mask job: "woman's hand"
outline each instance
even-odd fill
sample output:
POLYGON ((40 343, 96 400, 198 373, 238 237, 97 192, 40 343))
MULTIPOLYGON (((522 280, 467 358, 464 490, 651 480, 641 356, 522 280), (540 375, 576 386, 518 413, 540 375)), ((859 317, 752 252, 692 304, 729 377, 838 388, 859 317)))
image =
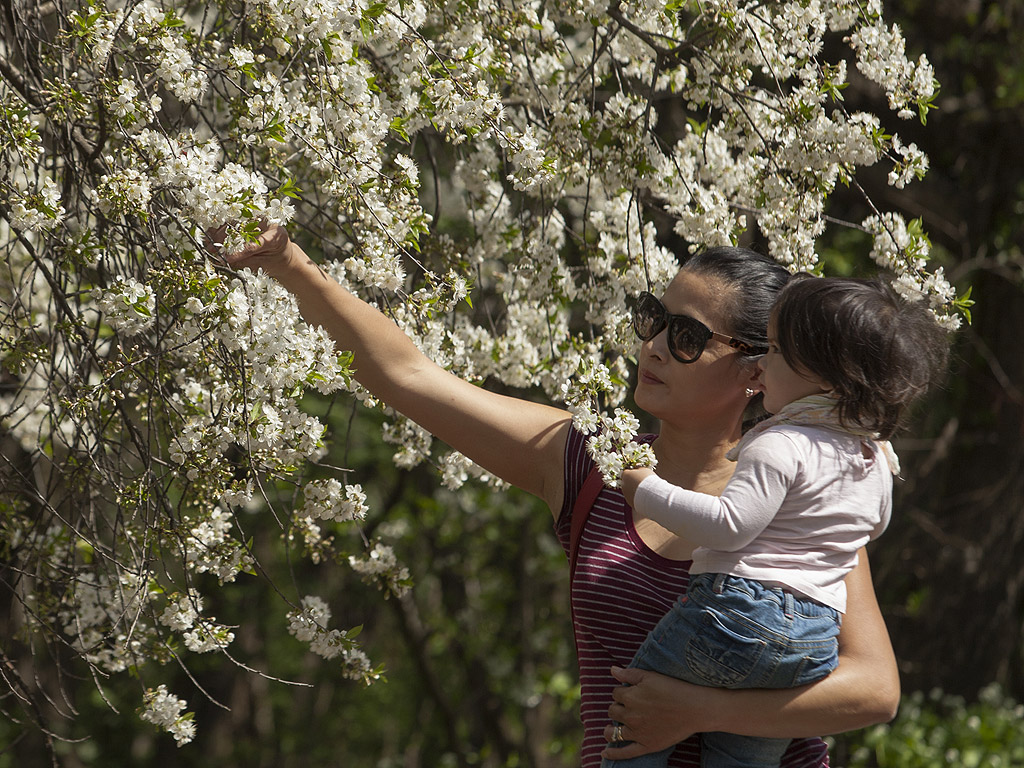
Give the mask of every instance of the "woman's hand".
POLYGON ((233 269, 248 268, 254 270, 261 269, 271 276, 277 276, 288 269, 301 254, 294 246, 286 230, 278 225, 266 225, 261 228, 261 232, 257 241, 246 243, 241 250, 229 253, 223 251, 222 246, 226 225, 206 233, 206 247, 211 253, 221 256, 233 269))
MULTIPOLYGON (((264 226, 257 241, 222 257, 234 268, 262 269, 295 296, 302 317, 310 326, 324 328, 340 348, 352 352, 355 379, 375 396, 498 477, 547 501, 554 515, 560 513, 563 490, 563 465, 565 441, 571 424, 571 415, 560 409, 494 393, 458 377, 429 360, 395 322, 344 288, 306 255, 281 226, 264 226)), ((218 253, 225 234, 222 229, 208 233, 208 247, 218 253)))
MULTIPOLYGON (((601 755, 610 759, 627 759, 662 750, 684 740, 697 731, 707 729, 686 717, 687 703, 699 707, 701 703, 701 696, 707 689, 653 672, 634 668, 624 669, 613 666, 612 675, 625 686, 613 690, 614 703, 609 708, 609 717, 621 725, 621 737, 630 743, 617 747, 608 746, 601 755)), ((605 738, 611 743, 613 738, 613 724, 605 727, 605 738)))

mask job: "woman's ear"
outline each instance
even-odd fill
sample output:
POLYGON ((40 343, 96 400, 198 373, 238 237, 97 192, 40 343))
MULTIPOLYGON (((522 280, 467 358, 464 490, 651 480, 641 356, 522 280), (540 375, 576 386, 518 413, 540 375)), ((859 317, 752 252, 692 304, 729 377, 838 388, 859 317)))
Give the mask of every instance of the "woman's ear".
POLYGON ((748 401, 756 395, 761 392, 760 379, 761 370, 757 363, 758 357, 741 357, 736 368, 736 380, 740 390, 748 401))
POLYGON ((740 373, 744 387, 750 389, 760 390, 760 378, 762 370, 758 363, 761 357, 759 354, 758 356, 748 357, 743 360, 740 369, 740 373))

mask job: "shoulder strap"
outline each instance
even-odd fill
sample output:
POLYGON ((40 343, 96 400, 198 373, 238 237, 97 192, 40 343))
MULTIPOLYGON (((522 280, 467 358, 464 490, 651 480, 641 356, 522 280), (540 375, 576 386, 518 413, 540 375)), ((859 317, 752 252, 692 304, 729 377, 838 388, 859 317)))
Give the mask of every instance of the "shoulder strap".
POLYGON ((604 485, 602 476, 597 466, 594 466, 585 479, 573 507, 571 515, 571 527, 569 552, 570 556, 570 579, 574 576, 578 554, 578 544, 587 518, 594 504, 604 485))

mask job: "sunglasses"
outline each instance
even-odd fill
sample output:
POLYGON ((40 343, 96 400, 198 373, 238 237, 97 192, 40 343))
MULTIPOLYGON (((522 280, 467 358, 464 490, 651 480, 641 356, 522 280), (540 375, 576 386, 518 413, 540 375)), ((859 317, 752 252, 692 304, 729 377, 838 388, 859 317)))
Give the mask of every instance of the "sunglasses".
POLYGON ((748 355, 761 354, 767 351, 766 347, 754 345, 711 330, 701 322, 687 315, 678 315, 670 314, 660 300, 649 292, 643 292, 639 296, 633 312, 633 325, 636 335, 643 341, 647 341, 658 335, 663 329, 668 328, 668 345, 671 355, 680 362, 686 364, 695 362, 702 354, 709 339, 715 338, 748 355))

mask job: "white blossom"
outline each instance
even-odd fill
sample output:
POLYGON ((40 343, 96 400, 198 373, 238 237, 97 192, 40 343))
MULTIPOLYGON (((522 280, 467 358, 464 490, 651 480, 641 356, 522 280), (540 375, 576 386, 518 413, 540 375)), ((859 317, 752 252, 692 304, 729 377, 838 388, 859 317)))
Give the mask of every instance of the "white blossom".
POLYGON ((188 568, 196 573, 213 573, 223 583, 234 581, 238 574, 252 568, 253 561, 243 544, 231 536, 232 524, 231 515, 217 507, 191 527, 184 542, 185 562, 188 568))
POLYGON ((911 181, 916 178, 922 178, 927 172, 929 165, 928 157, 914 143, 904 146, 897 135, 892 137, 892 148, 899 158, 896 164, 889 174, 888 183, 898 189, 902 189, 911 181))
POLYGON ((330 608, 322 598, 310 595, 302 598, 301 609, 288 613, 289 632, 301 642, 307 643, 313 653, 325 659, 341 658, 343 674, 349 678, 369 682, 377 677, 377 673, 372 670, 368 657, 356 645, 349 631, 328 628, 331 616, 330 608))
POLYGON ((337 522, 344 522, 363 519, 367 513, 366 496, 359 484, 343 485, 335 479, 331 478, 326 480, 310 481, 303 486, 304 502, 301 513, 313 519, 331 520, 337 522))
POLYGON ((406 591, 409 577, 408 569, 400 564, 394 552, 393 548, 378 541, 364 557, 349 556, 349 564, 351 568, 369 582, 376 583, 380 586, 386 585, 390 592, 400 595, 406 591))
POLYGON ((171 734, 179 747, 191 742, 195 736, 196 728, 191 712, 181 713, 187 706, 187 702, 168 692, 166 685, 161 685, 154 689, 147 689, 144 696, 143 708, 139 716, 144 720, 153 724, 171 734))
POLYGON ((96 292, 97 305, 107 322, 116 330, 130 336, 144 332, 152 326, 155 321, 156 303, 155 295, 151 288, 132 277, 120 278, 115 284, 105 291, 96 292))

